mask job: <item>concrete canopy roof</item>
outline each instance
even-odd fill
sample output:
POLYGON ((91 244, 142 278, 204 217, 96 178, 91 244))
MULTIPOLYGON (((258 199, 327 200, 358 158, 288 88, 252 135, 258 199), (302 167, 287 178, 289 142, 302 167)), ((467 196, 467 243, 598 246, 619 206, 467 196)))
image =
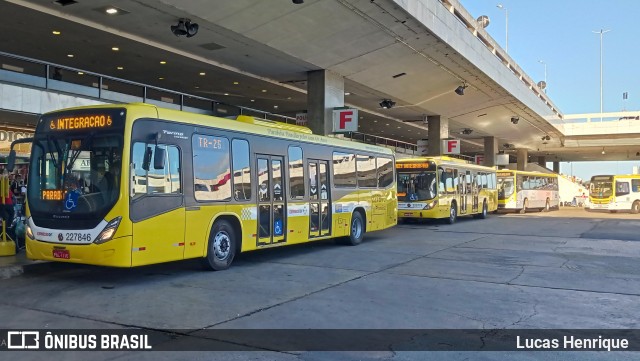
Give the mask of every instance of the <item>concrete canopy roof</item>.
POLYGON ((463 139, 463 152, 483 152, 483 136, 497 136, 499 143, 526 148, 534 155, 546 155, 546 146, 562 152, 562 134, 546 120, 554 113, 484 45, 440 1, 432 0, 400 2, 389 0, 308 0, 298 6, 287 0, 256 1, 252 0, 217 1, 195 0, 84 0, 64 7, 50 1, 11 0, 0 3, 0 13, 13 15, 0 23, 0 43, 3 51, 111 76, 216 99, 225 102, 293 116, 306 108, 306 72, 325 68, 345 77, 345 104, 361 108, 360 132, 382 136, 412 143, 427 137, 427 125, 422 121, 426 115, 439 115, 449 119, 451 137, 463 139), (198 34, 191 38, 173 36, 169 28, 181 18, 188 18, 199 24, 198 34), (416 15, 427 10, 448 21, 444 28, 431 30, 416 15), (482 70, 469 61, 468 50, 479 54, 482 70), (392 99, 397 103, 393 109, 381 109, 378 103, 383 99, 392 99), (104 10, 110 5, 125 11, 123 15, 107 15, 104 10), (456 95, 454 89, 464 83, 467 87, 463 96, 456 95), (426 8, 413 9, 406 7, 414 3, 427 4, 426 8), (466 127, 474 130, 470 135, 459 134, 466 127), (517 126, 509 122, 512 116, 520 117, 517 126), (542 137, 548 133, 552 139, 544 144, 542 137), (61 35, 52 35, 53 30, 61 31, 61 35), (506 73, 495 77, 496 70, 506 73))

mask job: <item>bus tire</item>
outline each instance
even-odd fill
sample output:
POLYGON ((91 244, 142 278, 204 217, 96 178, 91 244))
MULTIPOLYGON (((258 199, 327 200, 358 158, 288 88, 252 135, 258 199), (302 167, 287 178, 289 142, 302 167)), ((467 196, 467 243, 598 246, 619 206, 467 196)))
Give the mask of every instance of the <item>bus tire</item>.
POLYGON ((237 245, 237 238, 233 226, 226 220, 222 219, 215 222, 211 231, 207 247, 207 255, 204 259, 204 265, 208 270, 219 271, 229 268, 235 256, 237 245))
POLYGON ((354 246, 359 245, 362 241, 364 237, 365 230, 365 226, 364 219, 361 212, 355 211, 352 215, 350 226, 350 231, 349 236, 344 239, 344 240, 347 245, 354 246))
POLYGON ((482 210, 481 212, 478 216, 479 219, 486 219, 488 215, 488 208, 486 200, 484 201, 483 202, 482 210))
POLYGON ((523 207, 524 208, 520 209, 519 213, 521 214, 525 214, 527 210, 528 204, 528 200, 526 197, 523 202, 523 207))
POLYGON ((632 203, 631 212, 633 214, 638 214, 640 211, 640 201, 634 201, 633 205, 632 203))
POLYGON ((546 200, 545 207, 543 209, 544 212, 549 212, 551 210, 550 201, 548 197, 546 200))
POLYGON ((453 224, 456 222, 457 218, 457 207, 456 202, 452 202, 451 205, 450 209, 449 216, 447 219, 447 223, 449 224, 453 224))

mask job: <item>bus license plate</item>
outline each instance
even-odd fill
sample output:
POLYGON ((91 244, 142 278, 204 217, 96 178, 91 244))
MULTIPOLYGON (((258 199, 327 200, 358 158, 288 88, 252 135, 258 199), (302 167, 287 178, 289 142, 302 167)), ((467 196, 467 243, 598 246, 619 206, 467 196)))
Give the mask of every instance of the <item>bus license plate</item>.
POLYGON ((53 251, 53 257, 55 258, 66 259, 70 259, 70 255, 69 250, 62 250, 56 249, 54 250, 53 251))

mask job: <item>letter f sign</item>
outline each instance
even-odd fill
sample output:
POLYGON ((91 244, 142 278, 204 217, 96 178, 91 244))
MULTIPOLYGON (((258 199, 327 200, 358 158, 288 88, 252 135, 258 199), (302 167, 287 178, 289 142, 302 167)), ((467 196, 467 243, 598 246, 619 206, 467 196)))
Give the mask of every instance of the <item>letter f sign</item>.
POLYGON ((341 129, 345 129, 346 128, 346 124, 347 122, 351 122, 353 119, 352 120, 353 115, 353 111, 351 110, 347 110, 349 111, 344 111, 340 112, 339 128, 341 129))

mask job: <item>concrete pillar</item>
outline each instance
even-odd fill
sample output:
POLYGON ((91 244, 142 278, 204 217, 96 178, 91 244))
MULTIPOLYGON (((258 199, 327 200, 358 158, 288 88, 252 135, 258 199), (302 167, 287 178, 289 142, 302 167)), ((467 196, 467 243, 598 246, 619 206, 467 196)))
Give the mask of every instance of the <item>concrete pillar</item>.
POLYGON ((448 138, 449 136, 448 118, 444 118, 440 116, 427 116, 428 130, 428 147, 427 156, 438 156, 442 155, 442 140, 448 138))
POLYGON ((553 164, 553 172, 554 172, 559 174, 560 172, 560 162, 558 161, 554 161, 553 164))
POLYGON ((527 166, 528 158, 528 149, 520 148, 521 149, 517 149, 517 170, 521 170, 522 171, 526 170, 527 166))
POLYGON ((498 152, 498 143, 496 137, 484 137, 484 161, 483 165, 489 167, 494 167, 496 164, 496 156, 498 152))
POLYGON ((315 71, 311 71, 307 73, 307 101, 308 125, 314 134, 323 135, 327 135, 332 133, 332 123, 333 107, 344 107, 344 78, 327 70, 319 70, 315 71))
POLYGON ((540 167, 545 167, 546 169, 546 161, 545 156, 538 156, 538 162, 537 160, 538 165, 542 166, 540 167))

